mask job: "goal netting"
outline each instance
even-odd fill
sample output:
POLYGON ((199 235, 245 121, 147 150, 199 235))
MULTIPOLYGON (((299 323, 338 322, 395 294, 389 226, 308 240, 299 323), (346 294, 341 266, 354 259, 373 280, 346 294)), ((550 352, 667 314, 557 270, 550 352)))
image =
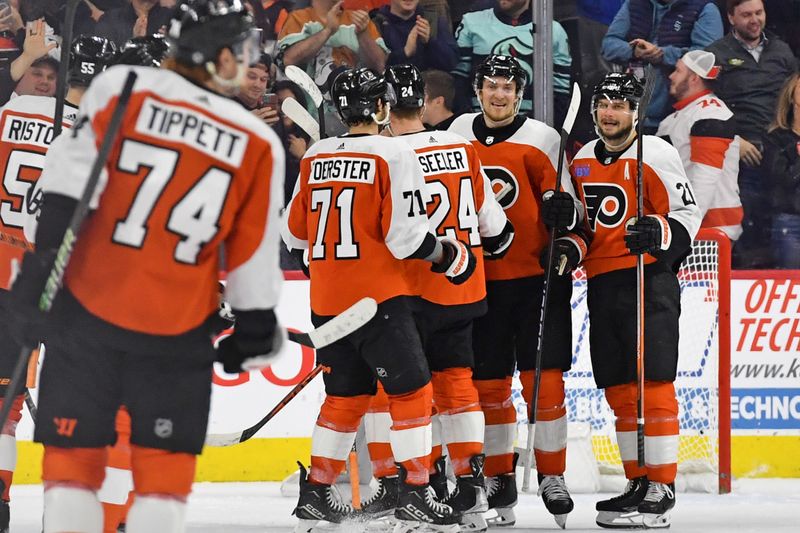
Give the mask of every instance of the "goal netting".
MULTIPOLYGON (((678 396, 680 425, 678 489, 728 492, 730 483, 729 444, 730 423, 729 414, 729 338, 730 245, 725 235, 717 230, 702 230, 694 242, 692 252, 680 267, 681 307, 678 376, 675 384, 678 396)), ((565 375, 567 408, 571 433, 574 428, 582 428, 591 438, 591 446, 600 476, 623 477, 623 469, 616 443, 615 418, 601 391, 595 387, 590 360, 586 276, 582 270, 574 274, 573 309, 573 362, 571 371, 565 375)), ((600 486, 606 488, 610 486, 607 482, 600 486)))

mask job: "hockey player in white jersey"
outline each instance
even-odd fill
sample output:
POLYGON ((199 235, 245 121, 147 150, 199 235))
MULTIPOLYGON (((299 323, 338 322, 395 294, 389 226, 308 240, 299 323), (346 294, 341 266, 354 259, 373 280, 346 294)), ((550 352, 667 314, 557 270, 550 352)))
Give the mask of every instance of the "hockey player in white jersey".
POLYGON ((572 241, 569 246, 588 249, 582 262, 588 276, 588 305, 590 324, 590 345, 593 375, 616 417, 616 436, 628 486, 622 495, 596 503, 598 526, 610 528, 669 527, 669 512, 674 506, 679 430, 678 405, 674 385, 677 370, 680 304, 680 289, 676 273, 680 263, 688 253, 700 223, 700 212, 677 150, 655 135, 637 139, 635 115, 644 90, 642 84, 631 74, 610 73, 595 87, 592 102, 593 116, 599 138, 585 145, 572 160, 571 171, 585 210, 587 242, 572 241), (644 467, 637 464, 637 288, 636 265, 638 255, 644 255, 644 467), (643 191, 637 191, 637 142, 643 142, 643 191), (637 193, 643 195, 644 216, 637 219, 637 193))
MULTIPOLYGON (((385 76, 397 97, 386 131, 408 143, 415 151, 426 181, 426 203, 432 231, 438 236, 451 236, 468 244, 477 258, 476 271, 466 283, 456 286, 448 283, 421 264, 412 265, 410 272, 421 297, 414 302, 414 315, 432 375, 434 404, 441 430, 442 444, 446 445, 456 481, 455 491, 448 495, 441 446, 434 446, 432 485, 462 518, 461 531, 485 531, 488 525, 481 514, 488 510, 483 474, 483 438, 484 424, 477 391, 472 381, 473 354, 472 347, 472 321, 486 312, 483 260, 503 257, 513 240, 513 228, 494 196, 474 147, 455 133, 427 130, 422 122, 425 90, 423 77, 413 65, 398 65, 387 68, 385 76)), ((374 401, 366 418, 366 434, 375 476, 382 485, 374 496, 361 506, 365 513, 378 515, 396 506, 396 470, 388 440, 390 420, 387 415, 388 405, 379 395, 374 401)))
MULTIPOLYGON (((511 400, 512 375, 519 369, 525 401, 531 406, 533 390, 544 271, 541 258, 546 252, 550 226, 562 233, 572 228, 580 221, 577 199, 565 165, 562 176, 557 176, 560 136, 553 128, 518 113, 527 77, 515 58, 494 54, 478 66, 473 86, 483 113, 465 114, 455 120, 449 130, 471 141, 493 186, 511 188, 500 202, 515 229, 515 244, 502 259, 486 263, 488 313, 474 321, 473 334, 475 357, 474 378, 486 419, 484 451, 486 455, 485 473, 490 508, 496 510, 493 524, 511 526, 515 521, 513 508, 517 502, 514 444, 516 433, 516 411, 511 400), (556 180, 560 180, 560 192, 556 192, 556 180)), ((571 322, 571 276, 552 276, 549 287, 548 326, 543 345, 541 382, 537 407, 534 446, 540 493, 548 510, 561 526, 574 507, 563 477, 566 466, 567 422, 563 373, 569 370, 572 361, 571 322)), ((569 256, 570 270, 580 261, 580 255, 569 256)), ((556 240, 556 258, 562 254, 562 240, 556 240)))
MULTIPOLYGON (((26 243, 30 245, 33 241, 24 234, 24 227, 37 212, 41 194, 34 194, 34 187, 44 166, 45 155, 54 138, 54 121, 56 98, 29 95, 13 98, 0 111, 0 124, 2 128, 2 143, 0 147, 0 160, 5 168, 3 186, 0 192, 1 207, 0 212, 0 310, 0 327, 4 341, 0 346, 0 396, 4 393, 20 348, 11 335, 4 330, 10 325, 4 314, 15 312, 6 306, 7 295, 12 275, 12 263, 21 261, 26 243)), ((111 41, 97 37, 82 36, 75 39, 70 47, 70 68, 67 79, 69 86, 66 96, 62 128, 69 128, 75 119, 78 105, 86 89, 93 77, 103 71, 114 55, 115 47, 111 41)), ((20 418, 23 398, 21 394, 16 397, 9 419, 0 433, 0 494, 0 532, 9 531, 9 494, 16 462, 15 429, 20 418)))
POLYGON ((715 64, 715 54, 701 50, 688 51, 677 63, 675 69, 670 76, 670 95, 677 101, 674 105, 675 111, 661 121, 656 135, 671 143, 679 152, 703 218, 701 228, 717 228, 723 231, 732 241, 736 241, 742 232, 743 209, 739 196, 738 182, 739 162, 739 139, 735 133, 735 119, 732 112, 722 100, 711 91, 709 83, 718 77, 721 68, 715 64))
POLYGON ((317 326, 366 295, 378 301, 377 317, 349 337, 317 351, 318 362, 331 369, 324 376, 326 395, 312 435, 311 471, 301 470, 299 502, 294 512, 300 520, 297 531, 307 531, 320 520, 337 523, 353 517, 353 510, 337 501, 330 487, 343 470, 357 430, 380 381, 387 394, 392 423, 389 439, 398 467, 396 516, 399 533, 423 526, 438 531, 457 531, 459 517, 450 506, 437 502, 429 486, 432 398, 431 374, 413 318, 411 304, 418 291, 408 272, 414 262, 457 284, 468 283, 477 263, 471 248, 450 235, 437 237, 430 231, 424 198, 425 182, 415 152, 401 140, 378 135, 379 125, 388 122, 390 105, 395 101, 394 93, 383 78, 364 68, 342 72, 333 82, 331 93, 340 115, 349 128, 349 133, 317 142, 305 153, 293 198, 287 207, 282 228, 284 240, 291 250, 309 250, 312 320, 317 326))

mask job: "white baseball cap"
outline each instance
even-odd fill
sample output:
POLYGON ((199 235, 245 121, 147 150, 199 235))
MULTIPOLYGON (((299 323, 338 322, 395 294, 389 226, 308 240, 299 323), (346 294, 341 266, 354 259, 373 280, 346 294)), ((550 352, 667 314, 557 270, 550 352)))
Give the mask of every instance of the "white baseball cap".
POLYGON ((712 80, 717 78, 721 70, 719 66, 715 65, 716 60, 714 54, 710 52, 702 50, 693 50, 686 53, 681 59, 687 67, 703 79, 712 80))

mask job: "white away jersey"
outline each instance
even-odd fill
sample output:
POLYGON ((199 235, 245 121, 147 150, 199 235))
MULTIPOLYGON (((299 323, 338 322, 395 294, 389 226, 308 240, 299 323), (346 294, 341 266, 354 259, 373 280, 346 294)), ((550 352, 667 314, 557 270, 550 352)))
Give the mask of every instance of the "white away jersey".
POLYGON ((676 111, 668 116, 660 123, 657 134, 672 144, 679 152, 703 218, 701 227, 716 227, 726 233, 730 239, 735 240, 742 234, 743 210, 739 196, 738 180, 739 164, 739 137, 735 135, 735 118, 724 102, 710 91, 705 91, 674 104, 676 111))

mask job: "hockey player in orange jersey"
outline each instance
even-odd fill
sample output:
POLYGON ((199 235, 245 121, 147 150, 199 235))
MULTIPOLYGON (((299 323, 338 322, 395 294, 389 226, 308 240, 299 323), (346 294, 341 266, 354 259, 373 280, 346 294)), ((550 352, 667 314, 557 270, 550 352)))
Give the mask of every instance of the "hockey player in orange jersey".
MULTIPOLYGON (((497 525, 514 525, 515 519, 513 508, 517 501, 514 447, 516 432, 516 412, 511 400, 511 384, 515 369, 519 370, 525 399, 531 405, 544 274, 539 257, 547 250, 548 227, 564 230, 572 228, 580 221, 573 186, 566 171, 557 178, 559 135, 553 128, 518 113, 526 76, 516 60, 507 56, 490 56, 477 68, 474 89, 482 108, 482 113, 463 115, 454 121, 449 130, 471 140, 494 187, 507 187, 511 190, 500 202, 516 231, 515 244, 501 260, 486 263, 488 313, 475 321, 473 332, 475 356, 474 378, 486 420, 484 451, 486 455, 485 474, 490 507, 498 513, 490 520, 497 525), (560 179, 561 191, 556 193, 556 179, 560 179)), ((574 506, 564 482, 567 427, 563 374, 571 366, 571 280, 567 277, 553 277, 550 287, 547 334, 544 340, 540 394, 537 405, 534 449, 539 480, 539 491, 549 512, 562 524, 574 506)))
POLYGON ((311 471, 307 474, 301 468, 300 495, 295 513, 300 520, 297 530, 308 531, 319 519, 339 523, 352 515, 352 510, 336 501, 329 488, 343 469, 357 429, 380 380, 387 395, 392 422, 390 441, 399 472, 398 504, 394 514, 399 521, 398 533, 423 526, 442 531, 458 530, 458 516, 450 506, 436 502, 429 488, 432 390, 431 375, 411 311, 412 296, 418 293, 409 271, 409 262, 417 262, 457 284, 468 283, 477 263, 469 247, 452 236, 437 237, 430 231, 425 202, 425 182, 415 154, 402 140, 377 135, 379 126, 389 121, 389 109, 396 99, 390 85, 367 69, 346 70, 335 79, 330 92, 349 133, 315 143, 304 156, 294 195, 287 208, 282 228, 284 240, 291 251, 308 249, 311 290, 312 321, 318 325, 364 296, 370 296, 379 303, 376 317, 352 336, 317 351, 318 362, 332 369, 323 376, 327 393, 312 435, 311 471))
MULTIPOLYGON (((426 181, 427 208, 432 230, 439 236, 449 235, 469 244, 477 259, 476 271, 466 283, 456 286, 448 283, 421 264, 412 265, 411 272, 420 297, 415 303, 415 318, 432 375, 434 403, 441 428, 442 443, 446 445, 456 479, 456 490, 448 495, 443 459, 434 456, 435 469, 430 479, 436 479, 445 502, 464 515, 461 522, 461 531, 483 531, 487 526, 482 513, 488 510, 483 477, 483 415, 472 379, 472 320, 486 312, 483 259, 499 259, 507 252, 513 240, 513 228, 494 196, 474 147, 467 141, 454 133, 426 130, 422 120, 425 91, 424 80, 415 66, 399 65, 387 68, 386 78, 398 98, 391 110, 391 121, 386 131, 403 140, 415 150, 426 181)), ((379 490, 361 507, 366 514, 378 515, 396 507, 396 471, 388 439, 390 421, 386 415, 387 404, 376 396, 366 420, 366 436, 373 465, 373 473, 380 483, 379 490)))
MULTIPOLYGON (((0 147, 0 160, 5 171, 4 185, 0 190, 0 233, 0 328, 4 341, 0 346, 0 396, 4 393, 21 347, 5 329, 11 325, 4 315, 15 312, 6 306, 14 265, 22 260, 26 239, 24 233, 25 224, 36 212, 41 198, 32 191, 44 165, 45 155, 54 138, 55 98, 39 96, 18 96, 7 103, 0 111, 0 129, 2 136, 0 147)), ((77 115, 77 106, 92 78, 103 71, 114 55, 115 48, 112 42, 102 38, 85 36, 76 38, 70 47, 71 66, 68 76, 69 89, 66 96, 62 127, 69 128, 77 115)), ((9 493, 16 461, 15 429, 22 415, 21 410, 23 399, 21 394, 16 397, 10 416, 0 435, 0 482, 2 486, 0 504, 0 532, 9 531, 9 493)), ((25 385, 20 382, 15 388, 25 385)))
POLYGON ((258 35, 241 0, 181 0, 169 25, 170 57, 162 69, 114 66, 95 78, 84 96, 75 126, 52 143, 40 181, 43 191, 42 208, 36 231, 37 253, 25 255, 21 272, 11 288, 13 334, 25 345, 46 333, 47 351, 41 374, 39 419, 33 438, 44 444, 44 532, 98 532, 103 526, 103 512, 96 493, 103 483, 108 445, 116 440, 115 419, 120 405, 126 406, 131 418, 131 461, 135 499, 127 518, 128 533, 185 531, 185 508, 207 427, 213 360, 221 360, 227 369, 260 369, 272 362, 286 336, 274 314, 282 280, 277 253, 284 157, 280 142, 273 132, 227 97, 235 91, 250 59, 258 55, 258 35), (125 80, 132 70, 138 75, 116 141, 94 194, 51 313, 43 317, 36 305, 72 214, 80 198, 125 80), (237 330, 214 350, 209 337, 218 309, 218 270, 224 243, 227 277, 226 299, 237 314, 237 330))
MULTIPOLYGON (((700 225, 701 215, 677 150, 660 138, 648 135, 638 140, 635 129, 638 104, 644 91, 641 83, 632 74, 610 73, 594 88, 592 112, 599 138, 585 145, 573 159, 571 170, 586 213, 586 230, 591 238, 583 263, 588 275, 588 306, 590 321, 590 348, 594 377, 615 414, 617 439, 628 485, 623 495, 596 503, 598 526, 615 528, 669 527, 669 511, 675 504, 674 481, 676 475, 679 426, 677 401, 673 384, 677 369, 680 303, 680 291, 676 272, 681 261, 689 252, 692 240, 700 225), (645 467, 637 465, 637 385, 636 381, 637 299, 636 255, 644 255, 644 425, 645 467), (643 142, 643 191, 637 191, 637 142, 643 142), (644 217, 637 219, 637 192, 643 195, 644 217)), ((576 252, 577 239, 562 244, 576 252)))

